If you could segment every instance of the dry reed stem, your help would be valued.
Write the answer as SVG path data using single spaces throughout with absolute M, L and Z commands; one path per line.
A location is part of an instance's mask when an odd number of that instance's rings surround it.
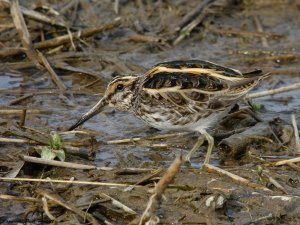
M 287 163 L 287 165 L 294 169 L 296 171 L 300 173 L 300 167 L 296 165 L 293 163 L 289 163 L 291 162 Z
M 40 52 L 38 52 L 38 56 L 40 60 L 43 64 L 47 70 L 51 78 L 60 90 L 65 90 L 67 89 L 63 82 L 60 79 L 56 73 L 53 69 L 48 61 L 44 55 Z
M 154 171 L 150 174 L 144 177 L 140 180 L 133 185 L 138 185 L 143 183 L 147 181 L 156 176 L 157 176 L 162 172 L 163 168 L 161 167 L 159 168 L 158 169 Z
M 253 19 L 256 26 L 258 32 L 262 32 L 263 34 L 263 29 L 259 19 L 257 15 L 253 15 Z M 263 47 L 268 48 L 269 46 L 268 42 L 266 38 L 267 37 L 262 36 L 261 39 Z
M 294 131 L 295 141 L 295 151 L 300 153 L 300 146 L 299 133 L 297 125 L 297 123 L 295 115 L 296 114 L 292 114 L 291 118 Z
M 228 28 L 223 27 L 221 28 L 214 27 L 209 25 L 208 30 L 211 32 L 218 34 L 232 36 L 237 36 L 249 38 L 257 37 L 258 38 L 280 38 L 284 37 L 283 35 L 275 33 L 269 32 L 250 31 L 240 30 Z
M 278 88 L 265 91 L 254 93 L 247 95 L 247 99 L 259 98 L 260 97 L 272 95 L 285 92 L 291 91 L 295 90 L 300 89 L 300 83 L 295 83 L 297 84 L 294 84 L 283 87 Z
M 202 12 L 203 8 L 206 4 L 208 4 L 213 1 L 212 0 L 208 0 L 210 1 L 200 2 L 197 6 L 197 7 L 192 10 L 181 19 L 179 25 L 178 23 L 178 27 L 175 29 L 178 31 L 197 16 L 199 14 Z
M 23 46 L 24 46 L 26 50 L 25 51 L 26 55 L 31 59 L 38 68 L 41 68 L 39 60 L 33 46 L 31 39 L 31 37 L 28 30 L 23 16 L 19 5 L 19 1 L 17 0 L 12 0 L 10 9 L 11 15 L 13 19 L 14 24 L 19 35 Z
M 293 163 L 300 162 L 300 157 L 298 157 L 296 158 L 284 160 L 279 161 L 274 164 L 275 166 L 279 166 L 284 165 L 288 163 Z
M 11 181 L 15 181 L 20 182 L 20 181 L 29 182 L 48 183 L 52 183 L 71 184 L 76 184 L 85 185 L 102 186 L 121 187 L 126 187 L 130 186 L 129 184 L 113 183 L 103 182 L 99 182 L 81 181 L 74 181 L 66 180 L 48 179 L 44 179 L 26 178 L 14 178 L 4 177 L 0 177 L 0 181 L 11 182 Z M 140 187 L 138 186 L 137 186 L 135 187 Z
M 33 94 L 31 93 L 24 95 L 11 101 L 10 101 L 8 105 L 14 105 L 20 103 L 22 101 L 31 97 L 33 97 Z
M 86 170 L 97 169 L 97 167 L 92 165 L 88 165 L 75 163 L 58 161 L 54 160 L 44 159 L 35 157 L 27 156 L 24 155 L 23 158 L 24 161 L 28 162 L 41 164 L 54 166 L 67 168 L 78 169 Z
M 256 189 L 261 190 L 268 192 L 272 192 L 273 191 L 263 186 L 252 182 L 244 178 L 234 174 L 230 172 L 214 166 L 209 164 L 206 164 L 202 166 L 206 171 L 211 172 L 217 173 L 218 174 L 222 176 L 227 176 L 237 183 L 242 184 L 249 187 Z
M 49 219 L 55 221 L 56 219 L 50 212 L 48 205 L 47 198 L 45 197 L 40 198 L 42 199 L 43 205 L 43 209 L 45 213 L 48 217 Z
M 43 23 L 48 23 L 46 24 L 52 25 L 64 27 L 66 28 L 67 26 L 65 22 L 63 22 L 59 21 L 54 18 L 50 18 L 43 14 L 39 12 L 34 10 L 28 9 L 22 6 L 20 6 L 20 10 L 22 13 L 24 15 L 29 18 Z M 3 2 L 7 4 L 8 6 L 10 3 L 10 1 L 8 0 L 1 0 L 1 2 Z
M 150 196 L 148 203 L 145 210 L 142 215 L 140 221 L 140 225 L 145 223 L 152 224 L 156 224 L 159 222 L 159 218 L 156 215 L 156 210 L 158 209 L 160 201 L 165 190 L 179 172 L 181 165 L 182 161 L 182 157 L 180 154 L 180 156 L 175 158 L 175 159 L 168 169 L 164 175 L 160 180 L 155 186 L 154 190 L 154 194 Z
M 30 34 L 29 33 L 22 13 L 19 5 L 19 1 L 17 0 L 12 0 L 11 5 L 11 15 L 13 19 L 16 29 L 18 32 L 23 45 L 26 48 L 25 52 L 28 57 L 33 61 L 37 68 L 42 69 L 42 65 L 46 68 L 51 78 L 58 87 L 62 90 L 66 90 L 66 86 L 64 84 L 60 79 L 52 68 L 43 54 L 41 53 L 36 52 L 32 43 Z
M 10 115 L 21 114 L 23 109 L 0 109 L 0 115 Z M 46 109 L 27 109 L 26 113 L 33 114 L 45 114 L 49 113 L 49 114 L 53 112 L 52 110 Z
M 131 138 L 121 139 L 108 141 L 105 143 L 110 144 L 122 144 L 127 143 L 140 141 L 145 140 L 152 140 L 168 138 L 174 137 L 181 136 L 189 134 L 189 132 L 182 132 L 180 133 L 162 134 L 153 136 L 137 138 Z
M 11 138 L 0 138 L 0 143 L 19 143 L 34 144 L 38 144 L 39 142 L 32 140 L 21 139 Z
M 112 205 L 114 205 L 116 207 L 121 209 L 130 214 L 135 215 L 137 214 L 134 210 L 124 204 L 108 195 L 104 193 L 101 193 L 100 195 L 105 197 L 106 198 L 110 199 L 112 201 Z
M 88 37 L 93 35 L 96 33 L 102 32 L 116 27 L 120 25 L 120 18 L 116 18 L 116 19 L 101 26 L 92 28 L 86 28 L 79 32 L 72 32 L 72 37 L 78 39 L 82 37 Z M 55 47 L 70 42 L 70 36 L 71 35 L 67 34 L 51 39 L 50 39 L 36 43 L 33 45 L 35 49 L 41 49 Z M 15 49 L 5 49 L 0 51 L 0 58 L 3 57 L 13 56 L 15 55 L 20 54 L 24 51 L 23 50 L 19 48 Z
M 276 187 L 282 191 L 283 193 L 288 195 L 289 194 L 287 190 L 275 179 L 271 176 L 265 173 L 262 175 L 265 175 L 268 179 L 270 183 L 271 183 Z
M 178 37 L 173 41 L 173 44 L 174 46 L 180 43 L 185 37 L 189 35 L 192 30 L 201 23 L 207 14 L 205 10 L 211 6 L 215 1 L 216 0 L 204 0 L 198 5 L 194 12 L 192 10 L 191 14 L 187 14 L 183 22 L 185 22 L 189 20 L 191 20 L 191 22 L 186 25 L 182 24 L 179 25 L 184 27 L 180 29 Z
M 163 40 L 161 38 L 154 36 L 144 35 L 138 34 L 134 34 L 129 36 L 128 40 L 136 42 L 140 42 L 157 43 L 163 43 Z
M 57 198 L 54 194 L 52 194 L 47 191 L 40 189 L 36 189 L 35 192 L 40 195 L 47 199 L 48 199 L 57 204 L 71 211 L 85 219 L 85 218 L 90 222 L 93 224 L 99 224 L 95 218 L 92 215 L 77 208 L 72 204 L 69 202 L 65 202 L 61 199 Z M 45 204 L 44 205 L 45 207 Z
M 113 6 L 114 10 L 114 11 L 118 16 L 119 12 L 119 0 L 115 0 L 114 3 L 114 8 Z
M 24 127 L 26 118 L 26 111 L 28 110 L 24 109 L 23 109 L 21 113 L 20 120 L 20 125 L 19 123 L 20 127 Z
M 64 162 L 53 160 L 44 159 L 35 157 L 27 156 L 23 156 L 23 160 L 27 162 L 42 164 L 47 165 L 56 166 L 60 167 L 77 169 L 88 170 L 94 169 L 96 170 L 111 171 L 116 169 L 112 167 L 97 167 L 92 165 L 78 164 L 79 163 Z M 130 168 L 123 168 L 123 170 L 126 170 L 132 172 L 149 172 L 153 171 L 153 169 L 141 168 L 134 168 L 128 167 Z M 15 139 L 15 143 L 25 143 L 21 141 L 22 142 L 17 141 L 20 139 Z M 3 142 L 8 141 L 10 141 L 10 139 L 8 140 L 3 140 Z M 0 141 L 0 143 L 3 138 L 1 138 Z
M 0 194 L 0 199 L 12 201 L 10 200 L 14 201 L 25 202 L 42 203 L 41 202 L 39 199 L 31 197 L 16 196 L 3 194 Z

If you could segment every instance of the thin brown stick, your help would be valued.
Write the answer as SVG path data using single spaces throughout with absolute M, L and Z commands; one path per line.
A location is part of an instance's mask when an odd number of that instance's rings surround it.
M 137 214 L 134 210 L 124 204 L 110 196 L 104 193 L 101 193 L 100 195 L 111 200 L 113 205 L 116 207 L 121 209 L 130 214 L 135 215 Z
M 263 33 L 263 29 L 259 19 L 257 15 L 253 15 L 253 19 L 257 29 L 257 31 Z M 267 37 L 262 36 L 261 39 L 263 47 L 268 48 L 269 46 L 268 42 L 266 38 Z
M 268 32 L 251 31 L 239 30 L 231 28 L 223 28 L 225 27 L 219 28 L 211 26 L 208 26 L 208 30 L 211 32 L 218 34 L 232 36 L 236 36 L 252 38 L 252 37 L 263 38 L 281 38 L 285 36 L 276 33 Z
M 173 180 L 175 177 L 179 172 L 181 165 L 182 161 L 182 157 L 180 154 L 180 156 L 175 158 L 175 159 L 168 169 L 164 175 L 160 180 L 155 187 L 154 192 L 155 193 L 159 196 L 158 197 L 162 196 L 163 193 L 167 187 Z
M 300 173 L 300 167 L 296 165 L 293 163 L 287 163 L 287 165 L 294 169 L 296 171 Z
M 274 185 L 276 187 L 283 192 L 283 193 L 288 195 L 289 194 L 287 190 L 275 179 L 271 176 L 265 173 L 263 175 L 267 177 L 270 183 Z
M 13 100 L 9 102 L 9 105 L 14 105 L 20 103 L 20 102 L 33 96 L 33 94 L 31 93 L 29 94 L 27 94 Z
M 10 182 L 13 181 L 18 181 L 32 182 L 36 182 L 41 183 L 39 182 L 48 183 L 52 183 L 71 184 L 76 184 L 85 185 L 102 186 L 121 187 L 127 187 L 131 185 L 127 184 L 115 183 L 99 182 L 81 181 L 62 180 L 50 179 L 43 179 L 25 178 L 14 178 L 4 177 L 0 177 L 0 181 Z M 138 187 L 140 186 L 135 186 Z
M 55 221 L 56 219 L 50 212 L 48 205 L 47 199 L 46 197 L 42 197 L 43 209 L 45 213 L 48 217 L 49 219 Z
M 62 90 L 66 90 L 67 89 L 63 82 L 61 80 L 53 69 L 48 61 L 44 55 L 40 52 L 38 52 L 38 55 L 41 61 L 47 70 L 51 78 L 57 86 L 58 88 Z
M 116 168 L 110 167 L 98 167 L 91 165 L 80 164 L 76 163 L 66 162 L 59 162 L 61 161 L 43 159 L 35 157 L 27 156 L 23 156 L 23 160 L 27 162 L 36 163 L 40 164 L 56 166 L 61 167 L 78 169 L 89 170 L 93 169 L 97 170 L 110 171 L 115 169 Z M 133 172 L 149 172 L 153 171 L 153 169 L 143 168 L 134 168 L 128 167 L 130 168 L 123 168 L 123 170 L 125 170 Z M 1 143 L 1 139 L 3 139 L 2 137 L 0 140 Z M 18 140 L 20 139 L 15 139 Z
M 135 42 L 140 42 L 157 43 L 163 43 L 163 42 L 162 38 L 157 37 L 155 36 L 151 36 L 138 34 L 134 34 L 130 36 L 129 35 L 128 40 Z
M 197 13 L 191 15 L 191 18 L 195 16 L 197 16 L 192 21 L 181 29 L 177 38 L 173 41 L 173 45 L 177 45 L 179 43 L 188 35 L 189 35 L 192 30 L 201 23 L 207 14 L 206 12 L 205 14 L 205 9 L 209 8 L 215 1 L 216 0 L 203 0 L 197 8 Z M 189 20 L 191 19 L 189 18 L 188 18 Z
M 140 180 L 133 185 L 138 185 L 143 183 L 149 180 L 154 177 L 159 175 L 163 170 L 163 168 L 161 167 L 159 168 L 158 169 L 154 171 L 150 174 L 144 177 Z
M 227 176 L 237 183 L 242 184 L 249 187 L 256 189 L 262 190 L 267 192 L 271 192 L 273 191 L 263 186 L 252 182 L 244 178 L 234 174 L 230 172 L 214 166 L 209 164 L 206 164 L 202 166 L 206 171 L 211 172 L 217 173 L 218 174 L 222 176 Z
M 26 116 L 26 112 L 27 110 L 26 109 L 22 109 L 20 121 L 20 127 L 23 127 L 25 124 Z
M 21 114 L 23 109 L 0 109 L 0 115 L 12 115 Z M 45 114 L 49 113 L 49 114 L 53 112 L 52 110 L 46 109 L 27 109 L 26 111 L 27 115 L 28 113 L 31 114 Z
M 284 160 L 279 161 L 274 164 L 275 166 L 279 166 L 284 165 L 288 163 L 293 163 L 300 162 L 300 157 L 298 157 L 296 158 Z
M 137 138 L 131 138 L 121 139 L 108 141 L 105 143 L 110 144 L 122 144 L 127 143 L 140 141 L 145 140 L 152 140 L 168 138 L 182 136 L 189 134 L 189 132 L 180 132 L 180 133 L 162 134 L 153 136 Z
M 28 202 L 38 203 L 42 203 L 41 202 L 39 199 L 31 197 L 15 196 L 3 194 L 0 194 L 0 199 L 12 201 Z
M 22 15 L 18 0 L 13 0 L 11 4 L 11 15 L 13 18 L 14 23 L 21 39 L 23 45 L 26 49 L 25 53 L 34 63 L 38 68 L 42 68 L 41 65 L 42 63 L 44 66 L 48 71 L 51 78 L 58 87 L 62 90 L 66 90 L 66 87 L 57 75 L 50 65 L 47 60 L 43 55 L 42 53 L 37 53 L 32 43 L 31 38 L 26 25 L 23 15 Z
M 18 31 L 22 44 L 26 49 L 25 52 L 28 57 L 33 61 L 36 66 L 40 68 L 40 63 L 38 59 L 32 43 L 31 38 L 26 25 L 23 15 L 22 15 L 18 0 L 12 0 L 11 3 L 11 7 L 10 9 L 12 18 L 15 25 L 17 31 Z
M 28 9 L 22 6 L 20 6 L 20 9 L 22 13 L 25 16 L 31 19 L 41 22 L 46 23 L 50 25 L 54 25 L 63 27 L 67 27 L 67 25 L 63 22 L 59 21 L 54 18 L 50 18 L 45 15 L 34 10 Z M 10 4 L 9 0 L 4 0 L 0 1 L 3 2 L 7 4 L 8 5 Z
M 34 144 L 38 144 L 38 142 L 31 140 L 22 139 L 8 138 L 0 138 L 0 143 L 23 143 Z
M 27 17 L 36 21 L 37 21 L 48 24 L 53 26 L 53 25 L 62 27 L 67 28 L 68 26 L 65 22 L 59 21 L 54 18 L 50 18 L 45 15 L 33 10 L 29 9 L 26 8 L 21 6 L 21 10 L 23 14 Z
M 145 210 L 142 215 L 139 223 L 140 225 L 145 223 L 147 221 L 148 224 L 156 224 L 159 222 L 159 218 L 156 215 L 156 211 L 159 207 L 159 203 L 165 190 L 168 186 L 173 180 L 180 170 L 181 165 L 182 161 L 182 157 L 180 154 L 180 156 L 175 158 L 175 159 L 168 169 L 164 175 L 156 185 L 154 189 L 154 194 L 150 197 L 147 205 Z
M 95 169 L 98 167 L 91 165 L 79 164 L 77 163 L 65 162 L 53 160 L 44 159 L 35 157 L 27 156 L 23 156 L 23 160 L 27 162 L 36 163 L 41 164 L 54 166 L 68 168 L 78 169 L 87 170 Z
M 116 18 L 116 19 L 101 26 L 92 28 L 87 28 L 79 32 L 75 32 L 71 33 L 73 38 L 76 39 L 83 37 L 88 37 L 93 35 L 96 33 L 102 32 L 113 28 L 120 25 L 120 18 Z M 48 40 L 36 43 L 33 45 L 35 49 L 42 49 L 47 48 L 54 47 L 70 42 L 70 36 L 71 35 L 67 34 L 52 39 L 48 39 Z M 5 49 L 0 51 L 0 58 L 21 54 L 24 50 L 19 48 L 20 49 Z
M 300 83 L 296 83 L 296 84 L 289 85 L 287 86 L 274 89 L 260 92 L 256 93 L 249 94 L 246 98 L 250 99 L 262 97 L 276 94 L 286 92 L 295 90 L 300 89 Z
M 87 220 L 93 224 L 98 224 L 98 223 L 94 217 L 89 213 L 83 211 L 79 209 L 69 202 L 68 203 L 63 201 L 63 200 L 58 198 L 53 194 L 52 194 L 47 191 L 41 189 L 37 189 L 34 191 L 38 194 L 43 196 L 48 199 L 65 208 L 75 213 L 83 218 L 87 218 Z
M 181 19 L 179 24 L 177 28 L 175 29 L 178 30 L 179 30 L 188 23 L 199 14 L 201 13 L 204 7 L 205 6 L 210 3 L 214 1 L 210 0 L 207 0 L 209 1 L 203 1 L 197 5 L 197 7 L 192 10 Z

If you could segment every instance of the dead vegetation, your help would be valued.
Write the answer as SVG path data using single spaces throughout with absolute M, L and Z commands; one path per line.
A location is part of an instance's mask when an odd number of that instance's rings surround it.
M 299 115 L 300 109 L 299 92 L 300 84 L 299 68 L 300 50 L 299 3 L 295 1 L 240 1 L 224 0 L 184 1 L 142 1 L 91 1 L 83 0 L 61 1 L 36 1 L 0 0 L 1 15 L 0 34 L 0 101 L 1 105 L 0 114 L 0 173 L 0 224 L 22 223 L 47 224 L 250 224 L 300 224 L 300 218 L 300 170 Z M 194 58 L 210 60 L 246 71 L 259 67 L 273 74 L 262 85 L 247 97 L 256 113 L 238 108 L 223 120 L 213 134 L 217 141 L 212 164 L 200 169 L 206 147 L 201 148 L 192 160 L 192 166 L 182 165 L 181 154 L 185 154 L 195 141 L 193 134 L 185 133 L 168 134 L 152 130 L 129 115 L 111 110 L 102 114 L 77 131 L 65 132 L 81 113 L 94 104 L 104 90 L 107 82 L 114 76 L 120 74 L 141 73 L 156 63 L 169 60 Z M 50 143 L 52 130 L 61 138 L 61 144 Z M 65 151 L 66 161 L 56 160 L 58 151 Z M 41 158 L 37 151 L 38 147 L 46 149 Z

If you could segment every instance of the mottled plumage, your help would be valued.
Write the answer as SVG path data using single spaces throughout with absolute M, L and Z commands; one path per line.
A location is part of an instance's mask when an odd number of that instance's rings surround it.
M 176 130 L 197 131 L 204 135 L 209 143 L 209 148 L 205 162 L 208 163 L 211 150 L 213 146 L 213 138 L 205 131 L 216 125 L 216 123 L 230 111 L 232 107 L 252 89 L 264 76 L 261 70 L 257 70 L 252 72 L 243 74 L 237 70 L 218 65 L 210 62 L 199 60 L 191 60 L 189 61 L 178 61 L 166 62 L 158 64 L 151 69 L 142 76 L 135 76 L 115 77 L 109 84 L 102 99 L 75 124 L 70 129 L 74 129 L 93 116 L 102 111 L 104 106 L 108 105 L 117 109 L 131 112 L 151 126 L 163 130 Z M 193 148 L 187 158 L 188 161 L 195 149 Z M 204 141 L 199 139 L 195 146 L 199 146 L 199 142 Z

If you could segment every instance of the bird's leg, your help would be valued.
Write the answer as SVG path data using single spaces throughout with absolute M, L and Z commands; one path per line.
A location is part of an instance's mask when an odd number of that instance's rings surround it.
M 251 100 L 245 100 L 245 101 L 248 106 L 248 107 L 245 108 L 245 111 L 249 113 L 257 122 L 262 122 L 263 120 L 257 115 L 255 113 L 253 104 Z
M 214 146 L 214 138 L 208 133 L 204 130 L 201 130 L 201 133 L 204 135 L 208 142 L 208 148 L 204 162 L 204 164 L 209 164 L 210 157 L 212 152 L 212 150 Z
M 257 115 L 256 116 L 255 111 L 254 113 L 251 109 L 247 108 L 244 110 L 258 122 L 262 122 L 264 120 L 262 119 Z
M 198 138 L 197 142 L 195 144 L 188 154 L 185 156 L 185 160 L 184 161 L 188 163 L 190 163 L 190 159 L 193 154 L 194 154 L 196 150 L 198 150 L 201 145 L 202 145 L 205 140 L 205 137 L 202 133 Z

